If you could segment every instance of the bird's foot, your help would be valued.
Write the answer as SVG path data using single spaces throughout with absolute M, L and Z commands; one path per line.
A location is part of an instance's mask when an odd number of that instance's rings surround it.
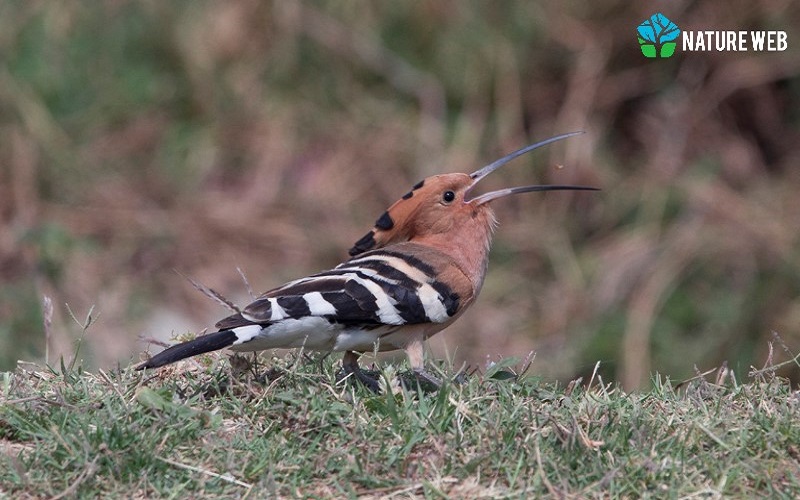
M 469 374 L 464 370 L 458 372 L 452 380 L 452 383 L 456 385 L 462 385 L 467 383 L 471 374 Z
M 364 370 L 357 366 L 354 367 L 347 364 L 343 364 L 342 368 L 337 375 L 336 383 L 338 384 L 346 380 L 354 381 L 366 387 L 374 393 L 379 394 L 381 393 L 380 381 L 381 373 L 375 370 Z
M 418 387 L 424 392 L 434 392 L 440 389 L 442 385 L 442 380 L 423 368 L 416 368 L 408 372 L 401 373 L 398 377 L 400 384 L 405 388 L 410 390 Z

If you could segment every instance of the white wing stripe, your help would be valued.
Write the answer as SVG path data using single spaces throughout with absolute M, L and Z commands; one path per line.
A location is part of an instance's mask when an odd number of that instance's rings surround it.
M 278 303 L 276 298 L 268 298 L 271 306 L 271 312 L 270 321 L 273 322 L 281 320 L 286 318 L 289 316 L 286 312 Z
M 434 323 L 441 323 L 449 320 L 450 319 L 440 294 L 430 285 L 426 283 L 420 286 L 417 292 L 421 303 L 425 311 L 426 316 Z
M 337 311 L 335 307 L 329 302 L 325 300 L 320 292 L 310 292 L 303 295 L 303 298 L 308 305 L 310 311 L 310 315 L 315 316 L 335 315 Z
M 377 314 L 380 321 L 386 324 L 397 325 L 405 324 L 405 320 L 401 317 L 397 310 L 393 305 L 394 301 L 378 284 L 371 280 L 367 279 L 363 279 L 354 274 L 350 278 L 363 286 L 374 296 L 378 309 Z
M 263 328 L 259 325 L 247 325 L 245 326 L 237 327 L 230 330 L 236 335 L 237 339 L 232 345 L 237 345 L 245 343 L 250 341 L 259 336 Z

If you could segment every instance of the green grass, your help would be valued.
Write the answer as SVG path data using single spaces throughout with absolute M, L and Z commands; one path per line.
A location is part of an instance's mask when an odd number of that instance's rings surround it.
M 78 367 L 45 368 L 26 364 L 0 376 L 0 494 L 15 497 L 269 497 L 428 497 L 432 498 L 613 497 L 797 497 L 800 493 L 800 398 L 787 382 L 768 370 L 756 373 L 747 383 L 740 383 L 723 371 L 683 383 L 679 390 L 656 375 L 649 393 L 626 393 L 596 377 L 564 387 L 526 374 L 515 376 L 514 360 L 506 360 L 460 385 L 446 384 L 439 392 L 424 394 L 395 387 L 379 395 L 335 381 L 338 364 L 332 355 L 320 364 L 292 355 L 260 364 L 218 362 L 209 356 L 160 371 L 144 373 L 131 370 L 88 372 Z M 384 364 L 386 381 L 405 368 Z

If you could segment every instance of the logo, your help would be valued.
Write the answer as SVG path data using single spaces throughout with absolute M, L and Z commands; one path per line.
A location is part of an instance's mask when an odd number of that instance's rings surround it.
M 789 45 L 787 32 L 775 30 L 721 30 L 715 29 L 693 30 L 682 30 L 674 23 L 661 13 L 656 13 L 645 20 L 637 27 L 638 41 L 643 55 L 648 58 L 668 58 L 674 55 L 680 38 L 681 47 L 684 52 L 779 52 L 786 51 Z
M 677 44 L 676 40 L 681 32 L 680 28 L 661 13 L 656 13 L 639 25 L 637 29 L 640 48 L 644 56 L 648 58 L 669 58 L 674 54 Z

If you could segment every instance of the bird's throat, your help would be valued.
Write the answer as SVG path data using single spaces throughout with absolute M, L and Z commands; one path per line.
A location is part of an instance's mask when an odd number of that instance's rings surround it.
M 493 212 L 487 207 L 483 207 L 466 217 L 458 218 L 448 232 L 429 235 L 419 242 L 436 249 L 449 256 L 474 285 L 474 291 L 476 296 L 482 285 L 488 265 L 488 255 L 491 245 L 493 232 L 497 223 Z

